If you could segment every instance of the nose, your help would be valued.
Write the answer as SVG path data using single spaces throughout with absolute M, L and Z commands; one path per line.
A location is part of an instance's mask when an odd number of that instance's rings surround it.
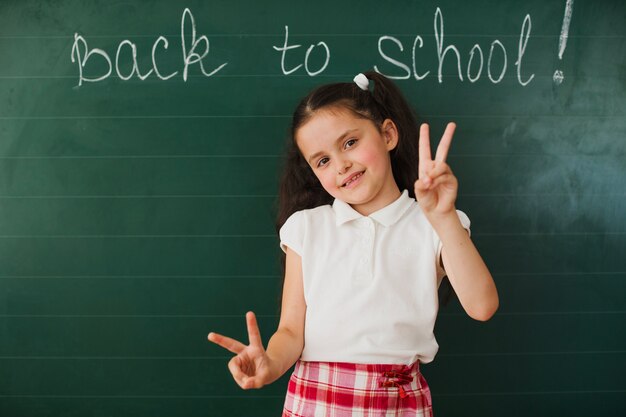
M 352 165 L 348 160 L 344 159 L 338 159 L 338 165 L 337 170 L 338 168 L 338 174 L 344 174 L 351 166 Z

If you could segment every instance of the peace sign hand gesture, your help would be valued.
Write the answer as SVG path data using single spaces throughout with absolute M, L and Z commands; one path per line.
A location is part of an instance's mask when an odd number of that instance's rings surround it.
M 272 379 L 270 361 L 263 346 L 256 318 L 253 312 L 247 312 L 246 317 L 247 327 L 249 339 L 249 345 L 245 345 L 238 341 L 228 337 L 212 332 L 208 334 L 208 340 L 215 343 L 236 354 L 228 363 L 228 367 L 238 385 L 243 389 L 260 388 L 267 384 L 271 383 L 276 378 Z
M 437 148 L 435 160 L 431 159 L 429 128 L 428 124 L 422 124 L 420 128 L 419 143 L 419 178 L 414 185 L 416 198 L 420 206 L 426 215 L 440 215 L 455 211 L 454 203 L 456 199 L 458 187 L 458 182 L 446 161 L 456 124 L 451 122 L 447 126 L 445 131 Z

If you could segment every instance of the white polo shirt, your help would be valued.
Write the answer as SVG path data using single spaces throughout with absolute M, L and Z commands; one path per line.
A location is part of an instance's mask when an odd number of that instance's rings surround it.
M 417 203 L 405 189 L 396 201 L 368 216 L 363 216 L 343 201 L 335 199 L 332 205 L 326 205 L 293 213 L 280 230 L 281 249 L 286 252 L 287 245 L 302 257 L 304 295 L 307 305 L 306 314 L 304 349 L 301 356 L 302 361 L 319 361 L 408 365 L 419 359 L 424 364 L 433 360 L 438 348 L 433 332 L 438 309 L 438 286 L 446 272 L 437 263 L 442 243 Z M 456 210 L 463 227 L 469 230 L 470 220 L 462 211 Z

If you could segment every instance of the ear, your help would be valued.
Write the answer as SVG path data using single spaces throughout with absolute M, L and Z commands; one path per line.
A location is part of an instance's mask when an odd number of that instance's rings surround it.
M 396 147 L 398 143 L 398 130 L 394 122 L 390 119 L 385 119 L 381 127 L 382 135 L 384 139 L 387 150 L 390 151 Z

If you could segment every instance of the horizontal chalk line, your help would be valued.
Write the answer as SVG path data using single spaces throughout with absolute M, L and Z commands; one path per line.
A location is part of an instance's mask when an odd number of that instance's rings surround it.
M 10 195 L 0 196 L 0 199 L 150 199 L 163 198 L 161 199 L 176 198 L 277 198 L 277 195 L 241 195 L 195 194 L 187 195 L 181 194 L 179 195 Z M 459 193 L 458 197 L 539 197 L 543 198 L 550 197 L 560 197 L 564 196 L 571 197 L 625 197 L 626 193 L 489 193 Z
M 172 154 L 163 154 L 153 155 L 145 154 L 143 155 L 43 155 L 21 156 L 0 156 L 0 160 L 46 160 L 67 159 L 72 160 L 113 159 L 208 159 L 215 158 L 234 159 L 241 158 L 245 159 L 250 158 L 283 158 L 285 155 L 277 154 Z M 530 153 L 504 153 L 482 154 L 449 154 L 447 158 L 493 158 L 516 157 L 541 157 L 564 158 L 614 158 L 618 155 L 614 153 L 608 154 L 576 154 Z
M 24 356 L 26 355 L 12 356 L 5 355 L 0 357 L 0 360 L 113 360 L 191 360 L 229 360 L 233 356 Z M 510 356 L 549 356 L 572 355 L 599 355 L 626 354 L 626 350 L 610 350 L 606 351 L 557 351 L 535 352 L 491 352 L 469 353 L 454 353 L 452 354 L 438 353 L 437 357 L 477 357 Z
M 175 239 L 186 238 L 190 239 L 233 238 L 274 238 L 279 237 L 275 234 L 173 234 L 155 235 L 136 234 L 78 235 L 53 235 L 37 234 L 35 235 L 0 235 L 0 239 Z M 514 233 L 488 233 L 472 232 L 472 237 L 497 236 L 515 237 L 544 236 L 556 237 L 561 236 L 625 236 L 626 232 L 610 232 L 603 231 L 599 232 L 536 232 Z
M 157 239 L 166 238 L 246 238 L 272 238 L 279 237 L 275 234 L 238 234 L 227 235 L 217 234 L 183 234 L 179 235 L 175 234 L 167 235 L 145 235 L 139 234 L 133 235 L 131 234 L 127 235 L 121 234 L 119 235 L 112 234 L 108 235 L 0 235 L 0 239 L 83 239 L 123 239 L 130 238 L 149 239 L 153 238 Z M 599 233 L 597 234 L 604 235 L 609 233 Z
M 75 275 L 71 276 L 67 275 L 36 275 L 24 276 L 12 275 L 13 276 L 6 275 L 4 276 L 0 276 L 0 279 L 248 279 L 269 278 L 273 279 L 281 277 L 278 275 Z
M 265 118 L 269 119 L 274 118 L 279 118 L 290 119 L 292 115 L 155 115 L 133 116 L 126 115 L 110 116 L 100 116 L 92 115 L 90 116 L 0 116 L 0 120 L 82 120 L 91 119 L 98 120 L 155 119 L 226 119 Z M 484 114 L 482 115 L 422 115 L 422 118 L 442 119 L 497 119 L 520 118 L 617 118 L 621 119 L 626 117 L 626 115 L 587 114 L 583 115 L 570 115 L 522 114 L 494 115 Z
M 284 396 L 260 395 L 262 396 L 248 395 L 48 395 L 26 394 L 18 394 L 12 395 L 0 394 L 0 398 L 55 398 L 68 399 L 222 399 L 220 398 L 227 399 L 252 399 L 275 398 L 284 398 Z
M 218 73 L 209 77 L 197 74 L 187 75 L 187 79 L 224 78 L 294 78 L 294 77 L 306 79 L 312 78 L 306 74 L 291 74 L 287 75 L 281 74 L 222 74 Z M 16 75 L 12 74 L 0 75 L 0 79 L 14 79 L 18 80 L 23 79 L 73 79 L 77 80 L 77 88 L 79 79 L 78 75 L 50 75 L 44 74 Z M 148 78 L 143 80 L 137 78 L 125 79 L 120 78 L 117 74 L 111 74 L 105 78 L 110 79 L 120 80 L 128 84 L 149 84 L 160 81 L 174 83 L 180 80 L 182 76 L 168 80 L 162 80 L 154 76 Z M 567 80 L 579 79 L 583 80 L 588 79 L 623 79 L 625 76 L 618 74 L 614 75 L 594 74 L 590 74 L 578 76 L 567 74 Z M 318 74 L 315 78 L 349 79 L 355 75 L 352 74 Z M 535 78 L 540 79 L 540 78 L 553 79 L 554 74 L 546 74 L 532 73 L 526 71 Z M 459 74 L 442 74 L 441 79 L 459 79 Z M 504 75 L 501 80 L 518 80 L 518 75 Z M 438 73 L 433 73 L 422 78 L 428 80 L 440 78 Z M 396 80 L 398 82 L 404 82 L 413 81 L 412 78 Z M 90 84 L 104 83 L 104 79 L 102 81 L 90 83 L 83 83 L 85 87 Z M 464 80 L 458 80 L 464 83 Z
M 244 316 L 241 314 L 138 314 L 136 315 L 130 314 L 38 314 L 0 314 L 0 318 L 172 318 L 176 319 L 197 318 L 209 318 L 218 319 L 231 318 L 240 319 Z M 626 310 L 619 310 L 615 311 L 582 311 L 526 312 L 498 312 L 496 316 L 540 316 L 563 315 L 617 315 L 626 314 Z M 273 314 L 256 314 L 256 317 L 265 318 L 277 318 L 280 316 Z M 439 316 L 466 316 L 466 313 L 440 313 Z
M 315 37 L 321 36 L 346 37 L 379 37 L 383 36 L 404 37 L 409 37 L 412 39 L 419 35 L 423 38 L 435 38 L 435 32 L 393 33 L 299 33 L 290 31 L 289 38 L 295 38 L 300 36 Z M 75 32 L 87 39 L 121 39 L 142 38 L 157 39 L 160 35 L 169 38 L 180 39 L 180 33 L 173 34 L 88 34 L 81 32 Z M 208 38 L 215 37 L 235 38 L 250 37 L 274 37 L 280 40 L 284 39 L 284 32 L 278 31 L 275 33 L 209 33 L 200 31 L 199 35 L 204 35 Z M 464 33 L 452 33 L 444 32 L 445 37 L 467 37 L 490 38 L 494 37 L 519 39 L 520 33 L 506 34 L 486 34 Z M 6 35 L 0 36 L 0 39 L 63 39 L 74 40 L 74 34 L 69 35 Z M 599 35 L 569 35 L 568 39 L 624 39 L 626 36 L 609 34 L 603 34 Z M 560 34 L 530 34 L 529 39 L 536 38 L 559 39 Z
M 284 395 L 199 395 L 48 395 L 26 394 L 14 394 L 10 395 L 4 394 L 0 394 L 0 398 L 52 398 L 75 399 L 255 399 L 284 398 Z M 504 396 L 508 395 L 512 396 L 525 395 L 568 395 L 591 394 L 616 393 L 626 393 L 626 390 L 577 390 L 575 391 L 551 391 L 485 392 L 438 394 L 433 394 L 433 397 L 444 397 L 487 396 Z
M 566 395 L 589 394 L 616 393 L 626 393 L 626 390 L 579 390 L 575 391 L 541 391 L 497 392 L 473 392 L 467 393 L 433 394 L 432 396 L 436 398 L 439 397 L 454 397 L 477 396 L 504 396 L 511 395 L 509 396 L 524 395 Z
M 280 275 L 263 274 L 235 275 L 210 275 L 205 275 L 0 275 L 0 279 L 218 279 L 222 280 L 239 279 L 281 279 Z M 626 275 L 626 271 L 586 271 L 584 272 L 576 271 L 570 272 L 492 272 L 492 276 L 496 278 L 521 277 L 566 276 L 595 276 L 599 275 L 620 277 Z
M 218 195 L 214 194 L 210 195 L 203 194 L 191 195 L 184 195 L 179 195 L 65 195 L 35 196 L 31 195 L 27 196 L 0 196 L 0 199 L 147 199 L 162 198 L 166 199 L 171 198 L 277 198 L 277 195 Z

